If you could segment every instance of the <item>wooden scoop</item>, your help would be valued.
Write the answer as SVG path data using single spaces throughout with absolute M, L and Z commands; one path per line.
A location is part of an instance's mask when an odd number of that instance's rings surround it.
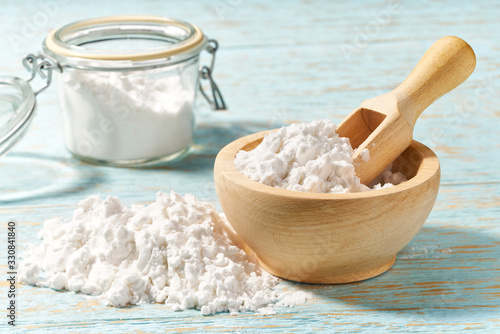
M 368 185 L 390 165 L 412 143 L 413 129 L 416 121 L 422 112 L 433 102 L 465 81 L 474 70 L 476 61 L 474 51 L 466 42 L 457 37 L 447 36 L 439 40 L 430 47 L 410 74 L 397 88 L 386 94 L 362 102 L 359 108 L 350 113 L 339 125 L 337 132 L 340 136 L 349 138 L 352 146 L 355 150 L 353 156 L 356 173 L 363 184 Z M 368 149 L 370 158 L 367 162 L 362 159 L 362 151 Z

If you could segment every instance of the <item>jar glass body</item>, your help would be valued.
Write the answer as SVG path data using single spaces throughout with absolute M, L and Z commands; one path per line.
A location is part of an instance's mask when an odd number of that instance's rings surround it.
M 84 69 L 63 67 L 62 72 L 57 73 L 59 96 L 63 117 L 64 131 L 67 149 L 79 158 L 96 163 L 114 165 L 138 165 L 176 158 L 188 149 L 194 139 L 194 117 L 193 106 L 197 88 L 199 56 L 172 65 L 157 68 L 120 71 L 108 71 L 100 69 Z
M 117 166 L 140 166 L 174 159 L 186 152 L 194 140 L 194 116 L 193 107 L 198 86 L 200 54 L 207 44 L 207 40 L 199 28 L 182 21 L 156 17 L 132 16 L 116 16 L 76 22 L 60 28 L 49 35 L 43 45 L 43 56 L 58 66 L 59 71 L 54 71 L 57 77 L 60 102 L 62 109 L 66 147 L 78 158 L 93 163 Z

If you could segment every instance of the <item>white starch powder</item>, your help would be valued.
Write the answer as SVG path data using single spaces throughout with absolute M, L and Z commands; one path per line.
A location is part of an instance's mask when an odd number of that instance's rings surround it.
M 97 160 L 118 161 L 152 159 L 176 153 L 189 146 L 193 142 L 194 122 L 192 110 L 195 82 L 184 83 L 181 76 L 176 72 L 169 76 L 162 73 L 147 73 L 143 71 L 129 72 L 103 72 L 66 69 L 60 76 L 60 96 L 63 110 L 66 144 L 69 150 L 81 156 Z
M 376 185 L 370 188 L 362 184 L 356 175 L 352 157 L 353 151 L 348 138 L 339 137 L 336 131 L 336 125 L 328 120 L 319 120 L 309 123 L 293 124 L 266 135 L 261 144 L 251 151 L 239 151 L 234 160 L 236 168 L 247 177 L 255 181 L 271 186 L 294 191 L 324 193 L 343 193 L 358 192 L 389 187 L 406 180 L 405 176 L 400 173 L 392 173 L 389 167 L 376 181 Z M 370 158 L 368 150 L 363 150 L 362 159 L 366 161 Z
M 275 288 L 279 280 L 250 262 L 245 253 L 231 242 L 221 226 L 220 217 L 211 205 L 197 200 L 191 195 L 168 194 L 159 192 L 155 202 L 147 206 L 133 205 L 129 208 L 122 205 L 118 198 L 109 196 L 103 200 L 97 196 L 91 196 L 80 202 L 71 220 L 67 221 L 57 218 L 46 221 L 39 235 L 44 240 L 38 245 L 29 245 L 18 270 L 20 282 L 60 290 L 70 290 L 104 298 L 113 306 L 123 306 L 144 303 L 164 303 L 175 310 L 200 309 L 204 315 L 228 311 L 232 313 L 249 310 L 269 313 L 269 307 L 288 307 L 305 302 L 310 295 L 302 291 L 278 293 Z

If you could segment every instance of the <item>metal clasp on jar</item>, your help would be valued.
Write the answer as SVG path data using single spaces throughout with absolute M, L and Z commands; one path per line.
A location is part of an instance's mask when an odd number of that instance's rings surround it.
M 225 102 L 221 93 L 218 87 L 213 78 L 212 74 L 214 69 L 215 59 L 215 55 L 218 48 L 218 42 L 214 39 L 209 39 L 205 50 L 212 55 L 210 66 L 202 66 L 199 71 L 200 77 L 199 87 L 200 91 L 210 105 L 214 110 L 226 110 L 227 108 Z M 212 98 L 210 98 L 203 88 L 200 80 L 208 80 L 211 88 Z
M 25 69 L 31 73 L 30 76 L 26 81 L 29 82 L 35 78 L 37 73 L 44 79 L 46 79 L 46 83 L 40 88 L 34 92 L 35 96 L 41 92 L 48 88 L 51 83 L 52 79 L 52 71 L 55 69 L 61 71 L 60 67 L 57 63 L 49 61 L 44 57 L 39 55 L 37 56 L 33 54 L 29 54 L 25 56 L 22 62 Z M 42 62 L 38 62 L 39 59 Z

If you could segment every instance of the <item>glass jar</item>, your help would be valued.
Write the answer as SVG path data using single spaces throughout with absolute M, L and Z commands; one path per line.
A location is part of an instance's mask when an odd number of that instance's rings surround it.
M 140 166 L 178 158 L 189 149 L 194 137 L 194 120 L 193 105 L 198 87 L 214 109 L 225 109 L 224 101 L 212 77 L 215 54 L 218 46 L 216 41 L 207 39 L 199 28 L 186 22 L 153 16 L 132 15 L 128 16 L 115 16 L 79 21 L 62 27 L 49 34 L 43 44 L 43 52 L 37 56 L 29 55 L 24 62 L 27 68 L 47 78 L 50 85 L 52 70 L 56 74 L 63 119 L 66 146 L 72 154 L 81 159 L 93 163 L 116 166 Z M 213 56 L 211 65 L 199 68 L 200 53 L 205 49 Z M 213 100 L 203 91 L 199 81 L 200 77 L 209 80 L 212 91 Z

